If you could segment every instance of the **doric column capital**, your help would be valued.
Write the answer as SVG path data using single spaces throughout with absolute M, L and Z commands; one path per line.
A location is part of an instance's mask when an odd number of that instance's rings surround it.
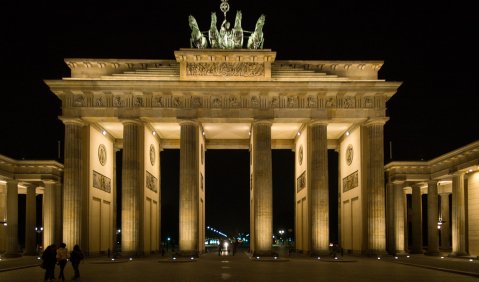
M 122 119 L 120 120 L 123 125 L 131 124 L 138 125 L 143 125 L 143 122 L 141 120 L 137 119 Z
M 390 182 L 392 182 L 394 184 L 399 184 L 397 185 L 403 184 L 407 183 L 406 182 L 407 177 L 404 175 L 395 175 L 390 177 Z
M 178 121 L 180 126 L 185 125 L 199 126 L 200 125 L 199 121 L 198 121 L 194 119 L 179 119 Z
M 438 180 L 428 180 L 427 183 L 428 187 L 433 186 L 437 186 L 438 184 Z
M 83 120 L 79 118 L 73 118 L 63 117 L 58 118 L 66 125 L 73 125 L 84 126 L 88 124 Z
M 325 119 L 312 119 L 308 124 L 308 126 L 312 127 L 314 126 L 318 126 L 322 125 L 327 126 L 329 123 L 329 121 Z
M 369 118 L 367 121 L 366 120 L 364 124 L 365 126 L 380 125 L 384 125 L 389 119 L 389 117 L 377 117 L 373 118 Z
M 252 125 L 267 125 L 272 126 L 272 120 L 268 119 L 255 119 L 252 123 Z

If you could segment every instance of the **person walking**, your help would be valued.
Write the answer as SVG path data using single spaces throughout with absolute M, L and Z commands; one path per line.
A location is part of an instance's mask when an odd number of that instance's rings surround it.
M 54 281 L 55 279 L 54 274 L 56 262 L 56 245 L 52 244 L 47 247 L 42 254 L 41 259 L 43 260 L 42 264 L 45 271 L 44 280 L 47 281 Z
M 70 256 L 67 248 L 65 243 L 61 243 L 59 248 L 57 250 L 56 255 L 57 263 L 59 264 L 60 268 L 60 273 L 58 279 L 60 279 L 63 281 L 65 280 L 64 273 L 64 269 L 68 261 L 69 257 Z
M 74 246 L 73 249 L 70 254 L 70 259 L 72 266 L 74 270 L 74 274 L 73 279 L 74 280 L 78 279 L 80 277 L 79 266 L 80 263 L 84 258 L 83 252 L 81 250 L 78 244 Z

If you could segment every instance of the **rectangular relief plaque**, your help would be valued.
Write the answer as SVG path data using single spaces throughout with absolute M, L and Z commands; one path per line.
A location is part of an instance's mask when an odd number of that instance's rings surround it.
M 147 188 L 153 191 L 153 192 L 157 192 L 157 182 L 158 182 L 157 178 L 147 171 L 146 172 L 146 184 Z
M 303 172 L 297 179 L 297 193 L 299 192 L 306 187 L 306 183 L 305 172 Z
M 343 178 L 343 193 L 355 188 L 358 187 L 358 171 L 356 171 L 351 174 Z
M 93 187 L 109 193 L 111 192 L 111 179 L 93 170 Z

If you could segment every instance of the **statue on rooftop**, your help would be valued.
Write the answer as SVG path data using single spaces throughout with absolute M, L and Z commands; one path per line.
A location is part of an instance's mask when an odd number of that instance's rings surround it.
M 228 0 L 221 0 L 222 2 L 220 8 L 224 15 L 224 19 L 220 27 L 219 31 L 217 27 L 217 17 L 215 12 L 211 12 L 211 21 L 209 31 L 201 32 L 195 19 L 191 14 L 189 17 L 189 24 L 192 31 L 190 41 L 190 48 L 207 48 L 208 43 L 211 48 L 234 49 L 238 49 L 243 48 L 245 33 L 249 33 L 247 48 L 252 49 L 262 49 L 263 47 L 264 39 L 262 30 L 265 20 L 265 16 L 261 15 L 256 24 L 254 32 L 243 30 L 241 22 L 242 20 L 242 13 L 239 9 L 236 14 L 234 27 L 231 27 L 231 23 L 227 19 L 226 15 L 229 10 Z M 207 42 L 206 35 L 208 38 Z
M 203 48 L 207 48 L 208 43 L 206 38 L 200 30 L 196 20 L 191 14 L 189 17 L 189 25 L 192 31 L 191 33 L 190 44 L 190 48 L 197 48 L 201 49 Z
M 262 30 L 263 27 L 265 22 L 265 15 L 262 14 L 257 21 L 256 25 L 255 30 L 250 36 L 248 40 L 247 47 L 249 49 L 261 49 L 263 48 L 264 38 Z

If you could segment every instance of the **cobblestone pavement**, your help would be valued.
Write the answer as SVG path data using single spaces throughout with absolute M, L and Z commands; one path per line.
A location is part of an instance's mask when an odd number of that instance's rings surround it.
M 240 251 L 234 256 L 219 256 L 215 253 L 202 254 L 199 259 L 179 258 L 174 260 L 170 257 L 155 256 L 139 259 L 123 259 L 112 261 L 105 258 L 90 258 L 81 263 L 80 267 L 81 275 L 80 281 L 96 282 L 121 281 L 172 281 L 176 282 L 199 281 L 213 282 L 218 281 L 319 281 L 385 281 L 389 282 L 402 281 L 455 281 L 478 281 L 479 275 L 479 260 L 474 259 L 439 257 L 430 257 L 422 255 L 402 256 L 395 257 L 389 256 L 378 258 L 346 256 L 338 259 L 330 258 L 314 258 L 298 255 L 277 258 L 259 259 L 249 257 L 247 253 Z M 33 281 L 43 281 L 44 270 L 39 267 L 39 260 L 35 257 L 24 257 L 13 259 L 1 259 L 0 264 L 0 282 Z M 65 270 L 65 275 L 69 281 L 73 275 L 72 266 L 68 264 Z M 58 267 L 55 274 L 58 275 Z

